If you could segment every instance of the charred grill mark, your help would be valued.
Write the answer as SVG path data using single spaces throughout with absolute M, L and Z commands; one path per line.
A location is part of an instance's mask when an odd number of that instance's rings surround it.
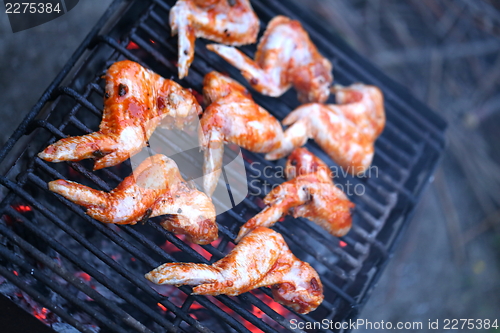
M 181 214 L 182 213 L 182 209 L 180 207 L 177 211 L 178 214 Z
M 150 217 L 152 213 L 152 209 L 150 208 L 148 208 L 143 216 L 140 221 L 140 223 L 144 225 Z
M 109 98 L 110 96 L 109 92 L 105 92 L 105 98 Z
M 251 78 L 250 80 L 250 84 L 253 85 L 257 85 L 259 82 L 260 81 L 256 78 Z
M 163 109 L 165 106 L 165 99 L 161 96 L 157 98 L 157 105 L 158 109 Z
M 128 93 L 128 87 L 125 85 L 120 83 L 118 86 L 118 94 L 121 98 L 122 97 Z
M 318 282 L 317 282 L 316 278 L 313 277 L 310 281 L 311 286 L 313 290 L 313 291 L 317 292 L 321 291 L 321 289 Z
M 92 154 L 95 158 L 100 159 L 98 158 L 102 158 L 108 154 L 110 153 L 106 153 L 98 149 L 99 150 L 95 150 Z
M 236 5 L 236 0 L 227 0 L 229 6 L 234 7 L 232 6 Z

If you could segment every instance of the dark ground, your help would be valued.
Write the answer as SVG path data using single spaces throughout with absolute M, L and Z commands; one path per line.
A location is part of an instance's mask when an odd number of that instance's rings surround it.
M 499 139 L 500 135 L 500 13 L 489 2 L 460 0 L 369 0 L 308 0 L 307 4 L 321 15 L 359 52 L 367 57 L 394 79 L 406 86 L 417 96 L 449 121 L 448 148 L 434 181 L 425 193 L 407 233 L 360 317 L 372 321 L 421 321 L 425 324 L 430 319 L 500 319 L 500 171 Z M 5 141 L 56 75 L 111 1 L 88 1 L 81 1 L 75 9 L 52 22 L 15 34 L 11 33 L 6 14 L 0 13 L 0 145 Z

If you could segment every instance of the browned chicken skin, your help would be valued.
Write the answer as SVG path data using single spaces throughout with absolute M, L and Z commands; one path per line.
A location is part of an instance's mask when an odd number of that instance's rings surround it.
M 193 122 L 202 111 L 194 96 L 190 92 L 173 81 L 165 79 L 136 63 L 126 60 L 115 63 L 109 68 L 105 77 L 106 81 L 103 116 L 99 131 L 82 136 L 64 138 L 46 148 L 43 152 L 39 153 L 39 157 L 49 162 L 76 161 L 91 158 L 96 160 L 94 170 L 119 164 L 138 152 L 147 145 L 148 139 L 158 125 L 165 125 L 169 127 L 172 123 L 181 130 L 184 125 Z
M 127 224 L 133 224 L 151 217 L 169 214 L 161 224 L 165 229 L 174 233 L 186 235 L 188 240 L 199 244 L 208 244 L 218 238 L 218 228 L 215 222 L 215 209 L 211 201 L 204 193 L 192 188 L 183 179 L 175 162 L 164 155 L 159 154 L 148 158 L 135 169 L 133 174 L 125 178 L 115 189 L 108 193 L 96 190 L 80 184 L 64 180 L 49 181 L 49 189 L 82 206 L 86 207 L 88 215 L 104 223 Z
M 235 81 L 216 72 L 210 72 L 205 76 L 203 90 L 205 101 L 208 105 L 201 119 L 200 146 L 205 150 L 204 171 L 204 190 L 209 196 L 213 193 L 220 175 L 223 160 L 224 144 L 228 142 L 234 143 L 253 152 L 262 153 L 270 152 L 280 147 L 283 136 L 283 130 L 278 120 L 257 104 L 253 100 L 244 87 Z
M 268 228 L 260 227 L 250 233 L 225 257 L 211 265 L 191 263 L 168 263 L 160 266 L 147 274 L 146 278 L 156 284 L 189 285 L 197 285 L 193 289 L 193 294 L 214 296 L 222 294 L 235 296 L 259 287 L 270 286 L 275 300 L 291 308 L 300 313 L 308 313 L 316 309 L 323 300 L 323 286 L 316 271 L 309 264 L 299 260 L 292 254 L 282 236 L 278 233 Z
M 223 44 L 236 46 L 255 43 L 259 29 L 259 21 L 252 8 L 249 0 L 178 0 L 174 7 L 170 11 L 169 18 L 172 35 L 179 34 L 178 47 L 178 63 L 179 77 L 182 78 L 188 75 L 188 71 L 194 57 L 196 38 L 205 38 Z
M 221 45 L 213 44 L 207 46 L 209 50 L 214 51 L 232 65 L 238 68 L 254 89 L 265 95 L 276 97 L 280 96 L 293 85 L 298 93 L 298 98 L 302 103 L 313 102 L 325 102 L 330 94 L 329 88 L 333 81 L 331 63 L 319 53 L 316 47 L 311 41 L 307 33 L 299 22 L 284 16 L 277 16 L 271 20 L 264 34 L 259 43 L 254 61 L 235 48 Z
M 248 232 L 257 227 L 262 226 L 269 227 L 273 225 L 283 216 L 289 214 L 296 218 L 301 217 L 309 219 L 323 228 L 334 236 L 344 236 L 350 230 L 352 222 L 351 210 L 354 206 L 342 191 L 333 184 L 328 167 L 321 160 L 304 148 L 298 148 L 288 157 L 286 168 L 287 181 L 276 187 L 264 198 L 264 202 L 267 206 L 258 214 L 246 222 L 241 228 L 236 241 L 240 241 Z
M 274 160 L 284 157 L 293 151 L 294 147 L 299 147 L 305 144 L 309 138 L 313 138 L 318 145 L 337 163 L 345 170 L 354 175 L 360 175 L 370 166 L 373 158 L 375 141 L 382 131 L 385 125 L 385 112 L 382 92 L 377 87 L 363 84 L 354 84 L 348 87 L 335 86 L 334 90 L 336 94 L 337 104 L 325 104 L 313 103 L 303 105 L 293 111 L 281 122 L 285 125 L 289 125 L 285 132 L 285 137 L 280 148 L 266 155 L 266 159 Z

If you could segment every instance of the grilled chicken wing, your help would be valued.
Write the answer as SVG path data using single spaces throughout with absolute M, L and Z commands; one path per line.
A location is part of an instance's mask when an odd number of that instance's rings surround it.
M 299 22 L 283 16 L 278 16 L 271 20 L 264 34 L 259 43 L 254 61 L 235 48 L 216 44 L 207 45 L 208 49 L 215 52 L 231 64 L 239 69 L 254 89 L 265 95 L 276 97 L 281 95 L 293 85 L 298 93 L 298 98 L 302 103 L 311 102 L 325 102 L 330 94 L 329 88 L 333 80 L 331 63 L 320 54 Z
M 257 104 L 253 100 L 245 88 L 235 81 L 216 72 L 212 72 L 205 75 L 203 92 L 206 103 L 209 104 L 201 118 L 200 145 L 205 151 L 204 156 L 204 188 L 208 196 L 212 194 L 217 184 L 221 171 L 224 147 L 224 143 L 231 142 L 251 151 L 261 153 L 273 151 L 279 147 L 284 137 L 282 127 L 278 120 Z
M 298 148 L 289 156 L 285 170 L 288 180 L 276 187 L 264 198 L 264 202 L 267 206 L 264 210 L 246 222 L 241 228 L 236 241 L 240 241 L 248 232 L 260 226 L 271 227 L 283 216 L 289 214 L 296 218 L 303 217 L 311 220 L 335 236 L 344 236 L 350 230 L 352 222 L 351 210 L 354 206 L 340 189 L 334 185 L 330 177 L 330 170 L 321 160 L 304 148 Z
M 134 62 L 126 60 L 114 63 L 108 70 L 105 77 L 106 81 L 103 116 L 99 131 L 83 136 L 64 138 L 46 148 L 43 152 L 39 153 L 39 157 L 49 162 L 76 161 L 93 157 L 95 161 L 94 170 L 119 164 L 138 152 L 147 145 L 148 139 L 163 119 L 163 125 L 175 124 L 179 129 L 196 119 L 202 110 L 195 98 L 190 92 L 171 80 L 167 80 Z
M 193 294 L 204 295 L 218 295 L 223 294 L 235 296 L 259 287 L 270 286 L 275 300 L 291 308 L 300 313 L 307 313 L 316 309 L 323 300 L 323 287 L 316 271 L 307 263 L 301 261 L 292 254 L 282 236 L 278 233 L 268 228 L 260 227 L 250 233 L 225 257 L 211 265 L 190 263 L 169 263 L 162 265 L 145 275 L 147 279 L 157 284 L 188 285 L 197 285 L 193 289 Z
M 174 7 L 170 11 L 170 15 L 169 19 L 172 35 L 179 34 L 178 45 L 178 65 L 179 77 L 182 78 L 188 75 L 188 71 L 194 57 L 196 38 L 205 38 L 216 42 L 235 46 L 240 45 L 251 44 L 256 41 L 259 28 L 259 21 L 250 4 L 249 0 L 178 0 Z
M 364 172 L 370 165 L 373 158 L 375 141 L 382 131 L 385 124 L 385 116 L 382 92 L 377 87 L 361 84 L 355 84 L 348 87 L 334 87 L 338 104 L 330 104 L 326 105 L 316 103 L 303 105 L 290 113 L 283 121 L 283 125 L 291 125 L 285 132 L 285 138 L 280 148 L 266 155 L 266 159 L 275 160 L 288 155 L 294 148 L 304 145 L 309 138 L 313 138 L 320 147 L 337 163 L 347 171 L 354 175 L 358 175 Z
M 134 224 L 152 217 L 169 214 L 161 224 L 165 229 L 174 233 L 186 235 L 188 240 L 200 244 L 207 244 L 217 239 L 218 235 L 218 228 L 215 222 L 215 209 L 211 201 L 204 193 L 192 188 L 183 179 L 175 162 L 164 155 L 159 154 L 148 158 L 137 167 L 133 174 L 125 178 L 115 189 L 108 193 L 96 190 L 80 184 L 63 180 L 50 181 L 48 185 L 50 190 L 61 195 L 77 204 L 86 207 L 88 215 L 104 223 L 127 224 Z

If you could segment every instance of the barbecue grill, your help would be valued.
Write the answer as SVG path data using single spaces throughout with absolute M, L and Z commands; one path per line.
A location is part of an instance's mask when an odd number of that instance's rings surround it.
M 185 87 L 201 93 L 203 76 L 213 69 L 225 73 L 246 85 L 239 72 L 204 48 L 208 41 L 198 40 L 195 57 L 188 78 L 177 80 L 177 37 L 170 37 L 167 13 L 176 0 L 123 1 L 115 0 L 0 152 L 1 215 L 0 232 L 0 292 L 58 332 L 72 327 L 83 332 L 303 332 L 291 325 L 290 321 L 315 322 L 326 319 L 338 322 L 356 318 L 384 268 L 402 232 L 410 220 L 415 206 L 425 186 L 430 180 L 444 146 L 445 122 L 439 117 L 349 48 L 346 44 L 305 9 L 292 2 L 251 0 L 264 30 L 270 18 L 280 14 L 300 20 L 321 53 L 333 63 L 335 82 L 346 85 L 356 82 L 378 85 L 384 93 L 387 122 L 385 130 L 377 141 L 373 166 L 377 167 L 369 176 L 358 178 L 340 173 L 334 182 L 343 185 L 362 186 L 363 192 L 349 197 L 357 205 L 353 215 L 353 228 L 347 236 L 340 238 L 330 236 L 307 220 L 288 217 L 273 228 L 281 233 L 296 256 L 310 263 L 318 272 L 324 285 L 325 301 L 317 310 L 307 315 L 301 315 L 273 301 L 270 290 L 263 288 L 235 297 L 222 296 L 210 297 L 191 295 L 191 287 L 153 286 L 142 275 L 165 262 L 178 261 L 212 263 L 227 254 L 234 246 L 233 240 L 240 226 L 261 209 L 263 195 L 248 195 L 243 201 L 217 217 L 221 238 L 210 245 L 193 245 L 161 228 L 156 217 L 143 225 L 127 226 L 105 225 L 87 216 L 82 208 L 48 191 L 47 182 L 61 177 L 109 191 L 132 171 L 128 163 L 93 172 L 91 161 L 51 164 L 40 159 L 35 155 L 52 142 L 68 135 L 82 135 L 96 130 L 101 119 L 104 90 L 101 76 L 111 63 L 125 59 L 133 60 L 167 78 L 173 78 Z M 259 185 L 280 183 L 284 179 L 265 177 L 262 168 L 283 166 L 283 161 L 265 161 L 263 156 L 242 150 L 249 180 L 257 179 Z M 281 120 L 299 104 L 293 91 L 272 99 L 252 92 L 255 101 Z M 336 165 L 311 141 L 307 147 L 331 166 Z M 253 45 L 240 48 L 253 58 Z M 314 332 L 339 331 L 333 327 Z M 231 174 L 222 173 L 227 182 Z

